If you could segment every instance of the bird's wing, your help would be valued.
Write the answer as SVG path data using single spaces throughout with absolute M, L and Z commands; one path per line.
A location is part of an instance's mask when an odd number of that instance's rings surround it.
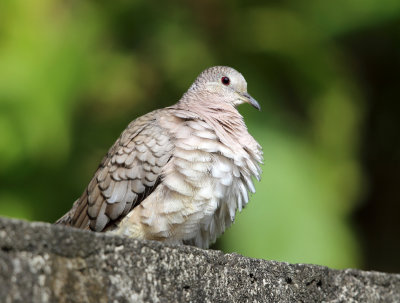
M 154 111 L 131 122 L 127 128 L 111 148 L 103 160 L 83 195 L 75 203 L 70 213 L 61 218 L 57 223 L 64 224 L 69 220 L 68 225 L 84 229 L 89 227 L 95 231 L 102 231 L 120 220 L 130 211 L 154 191 L 160 181 L 162 169 L 170 159 L 173 147 L 173 143 L 168 133 L 158 122 L 159 111 Z

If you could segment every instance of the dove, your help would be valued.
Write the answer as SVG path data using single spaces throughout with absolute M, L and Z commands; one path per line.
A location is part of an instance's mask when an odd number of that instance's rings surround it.
M 139 239 L 155 240 L 173 244 L 184 244 L 207 248 L 234 222 L 236 212 L 241 210 L 249 201 L 249 194 L 255 192 L 253 178 L 260 180 L 263 159 L 262 148 L 249 133 L 242 116 L 235 107 L 246 102 L 260 111 L 260 105 L 247 91 L 247 83 L 242 74 L 232 68 L 223 66 L 214 66 L 203 71 L 175 105 L 153 111 L 132 121 L 122 133 L 103 159 L 92 179 L 80 198 L 73 205 L 71 209 L 55 223 L 77 228 L 126 236 Z

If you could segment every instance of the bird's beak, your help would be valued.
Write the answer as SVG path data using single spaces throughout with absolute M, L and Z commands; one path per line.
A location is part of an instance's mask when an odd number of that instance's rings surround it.
M 259 110 L 260 112 L 261 108 L 259 104 L 251 95 L 246 92 L 242 94 L 242 100 L 247 103 L 248 103 L 258 110 Z

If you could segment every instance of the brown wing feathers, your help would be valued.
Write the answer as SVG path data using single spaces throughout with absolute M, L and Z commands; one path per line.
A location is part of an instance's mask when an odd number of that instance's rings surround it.
M 85 229 L 89 228 L 96 231 L 101 231 L 118 221 L 137 205 L 153 192 L 158 183 L 163 166 L 167 163 L 170 158 L 173 146 L 168 134 L 157 122 L 157 110 L 144 116 L 132 122 L 115 143 L 103 160 L 90 183 L 80 199 L 76 201 L 72 211 L 56 222 L 66 224 Z

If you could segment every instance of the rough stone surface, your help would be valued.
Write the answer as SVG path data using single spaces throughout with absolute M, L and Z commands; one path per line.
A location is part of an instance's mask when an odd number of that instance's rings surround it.
M 16 220 L 0 218 L 0 294 L 1 302 L 256 302 L 400 302 L 400 275 L 361 271 L 352 269 L 342 270 L 334 270 L 321 266 L 301 264 L 291 264 L 247 258 L 236 254 L 224 254 L 218 251 L 204 250 L 186 246 L 171 246 L 149 241 L 140 241 L 43 223 L 32 223 Z

